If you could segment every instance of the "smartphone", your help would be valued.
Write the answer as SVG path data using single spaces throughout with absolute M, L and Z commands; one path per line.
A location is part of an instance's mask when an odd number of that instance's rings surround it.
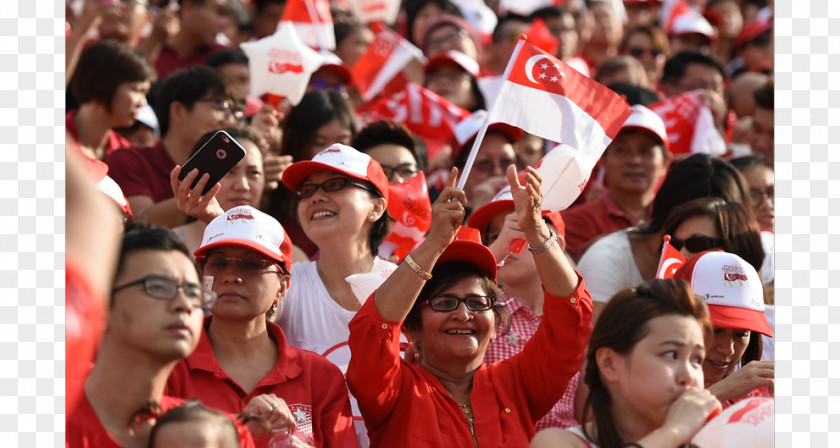
M 194 169 L 199 169 L 199 176 L 189 188 L 193 189 L 205 172 L 211 176 L 202 193 L 203 196 L 230 171 L 245 155 L 245 149 L 232 137 L 223 130 L 219 130 L 204 144 L 192 156 L 183 166 L 178 178 L 182 180 Z

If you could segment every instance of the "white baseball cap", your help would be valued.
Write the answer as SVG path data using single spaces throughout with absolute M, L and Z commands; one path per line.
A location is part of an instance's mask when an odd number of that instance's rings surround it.
M 695 293 L 706 301 L 713 325 L 720 328 L 743 329 L 757 332 L 772 337 L 774 333 L 764 314 L 763 287 L 757 271 L 743 259 L 735 254 L 719 251 L 707 251 L 696 255 L 690 259 L 676 271 L 674 277 L 688 281 Z
M 641 129 L 647 131 L 657 137 L 665 146 L 666 150 L 670 150 L 670 146 L 668 140 L 667 130 L 663 120 L 657 113 L 642 105 L 638 104 L 631 106 L 632 114 L 622 125 L 621 130 L 628 129 Z
M 338 143 L 336 143 L 316 154 L 310 161 L 300 161 L 293 164 L 283 172 L 282 180 L 285 186 L 293 191 L 310 175 L 322 171 L 334 171 L 355 179 L 370 182 L 387 201 L 388 197 L 388 180 L 378 162 L 367 154 L 359 151 L 352 147 Z
M 222 215 L 217 217 L 210 222 L 205 229 L 200 247 L 193 254 L 198 257 L 206 253 L 209 249 L 220 246 L 240 246 L 252 249 L 280 263 L 284 263 L 287 273 L 292 263 L 293 252 L 292 243 L 282 226 L 275 218 L 250 206 L 238 206 L 230 209 Z
M 698 13 L 688 13 L 678 17 L 674 22 L 670 34 L 672 36 L 676 36 L 690 34 L 700 34 L 707 37 L 710 40 L 715 39 L 716 35 L 714 29 L 708 21 L 708 20 Z

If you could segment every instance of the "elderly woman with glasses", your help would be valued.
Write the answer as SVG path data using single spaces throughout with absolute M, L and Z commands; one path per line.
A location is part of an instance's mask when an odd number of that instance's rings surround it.
M 273 218 L 247 205 L 232 208 L 207 224 L 201 245 L 195 253 L 196 260 L 202 269 L 204 287 L 212 288 L 217 298 L 204 322 L 198 347 L 190 357 L 178 363 L 168 379 L 167 392 L 177 397 L 201 400 L 205 405 L 233 414 L 256 414 L 268 420 L 274 428 L 290 427 L 300 440 L 316 446 L 357 446 L 347 391 L 341 371 L 334 365 L 316 354 L 296 348 L 289 343 L 281 328 L 271 322 L 289 289 L 289 268 L 292 262 L 292 243 L 282 226 Z M 267 447 L 269 434 L 254 437 L 257 447 Z M 203 188 L 202 181 L 195 188 Z
M 541 219 L 541 179 L 533 168 L 528 168 L 526 185 L 520 185 L 515 168 L 507 169 L 517 215 L 535 261 L 545 295 L 545 318 L 530 344 L 519 354 L 488 367 L 483 361 L 488 344 L 503 333 L 505 325 L 496 282 L 496 261 L 491 252 L 478 241 L 477 230 L 460 226 L 464 216 L 465 192 L 455 188 L 457 169 L 452 172 L 448 184 L 434 204 L 432 227 L 427 238 L 367 300 L 350 325 L 350 348 L 353 355 L 347 373 L 348 384 L 365 419 L 372 447 L 408 446 L 415 447 L 525 447 L 534 433 L 535 422 L 551 409 L 581 365 L 584 347 L 591 328 L 591 299 L 580 276 L 571 267 L 557 242 L 557 237 Z M 418 364 L 400 359 L 399 340 L 403 327 L 411 336 L 420 356 Z

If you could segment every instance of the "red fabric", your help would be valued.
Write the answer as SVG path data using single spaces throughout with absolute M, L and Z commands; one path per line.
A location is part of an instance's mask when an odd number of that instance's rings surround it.
M 123 445 L 118 444 L 102 425 L 86 396 L 82 394 L 75 412 L 68 416 L 66 428 L 66 448 L 119 448 Z M 164 395 L 160 401 L 161 410 L 165 412 L 174 407 L 183 404 L 185 400 Z
M 124 148 L 116 151 L 104 161 L 109 165 L 109 176 L 114 179 L 121 188 L 125 196 L 129 197 L 137 195 L 150 197 L 156 203 L 174 196 L 170 184 L 169 175 L 175 164 L 164 147 L 162 142 L 158 142 L 155 146 L 144 148 L 134 147 Z
M 108 130 L 109 139 L 105 149 L 105 157 L 109 156 L 118 149 L 130 147 L 131 145 L 129 141 L 113 130 Z M 65 124 L 67 132 L 74 138 L 77 143 L 81 141 L 75 121 L 75 117 L 78 112 L 78 108 L 67 112 L 65 119 Z
M 390 214 L 395 220 L 392 230 L 386 237 L 384 241 L 397 247 L 391 252 L 396 255 L 400 261 L 423 240 L 431 225 L 431 204 L 425 179 L 425 174 L 421 171 L 414 177 L 401 184 L 389 184 L 389 190 L 388 209 Z
M 543 317 L 535 314 L 532 310 L 511 297 L 507 297 L 508 301 L 506 307 L 511 316 L 511 327 L 509 332 L 489 345 L 483 361 L 488 365 L 507 359 L 522 351 L 526 344 L 535 334 Z M 555 405 L 548 414 L 539 421 L 536 427 L 537 431 L 550 427 L 566 428 L 577 426 L 578 422 L 574 416 L 574 408 L 576 393 L 580 378 L 579 371 L 570 381 L 562 397 Z
M 337 366 L 314 353 L 289 346 L 280 327 L 273 323 L 268 323 L 269 336 L 278 344 L 278 360 L 276 365 L 249 394 L 223 371 L 216 358 L 206 331 L 213 317 L 207 317 L 198 347 L 190 356 L 176 365 L 168 380 L 166 393 L 173 396 L 200 400 L 208 406 L 233 414 L 240 413 L 256 395 L 272 393 L 285 400 L 297 420 L 296 433 L 314 437 L 315 447 L 354 447 L 357 443 L 347 389 L 341 372 Z M 266 447 L 271 434 L 255 438 L 256 446 Z
M 537 17 L 532 23 L 529 29 L 525 33 L 527 36 L 530 43 L 536 46 L 549 54 L 556 55 L 559 48 L 560 42 L 550 31 L 542 18 Z
M 475 448 L 469 426 L 458 404 L 453 400 L 437 378 L 425 369 L 401 359 L 399 346 L 401 322 L 385 322 L 377 310 L 372 295 L 350 323 L 349 345 L 353 354 L 346 375 L 351 392 L 358 401 L 371 441 L 371 447 L 421 447 Z M 475 415 L 474 426 L 478 447 L 527 447 L 535 432 L 534 427 L 537 420 L 546 414 L 562 395 L 569 381 L 580 368 L 591 327 L 592 300 L 580 276 L 580 285 L 570 298 L 562 298 L 546 294 L 543 323 L 523 351 L 513 357 L 490 366 L 484 364 L 474 373 L 471 402 Z
M 159 80 L 163 80 L 176 71 L 196 65 L 204 65 L 209 57 L 216 52 L 228 48 L 219 44 L 215 44 L 201 49 L 185 57 L 179 57 L 173 49 L 166 45 L 162 48 L 160 54 L 155 62 L 155 67 Z
M 702 96 L 702 91 L 691 91 L 667 99 L 661 102 L 653 104 L 648 107 L 662 117 L 667 129 L 671 152 L 675 154 L 692 154 L 692 143 L 696 130 L 696 125 L 702 108 L 708 108 L 708 102 Z
M 370 99 L 381 92 L 371 90 L 373 82 L 383 70 L 382 77 L 391 79 L 383 87 L 384 94 L 389 96 L 404 87 L 404 77 L 395 81 L 394 77 L 401 73 L 402 66 L 398 67 L 392 67 L 391 62 L 396 57 L 401 57 L 403 52 L 408 52 L 407 47 L 411 44 L 394 31 L 385 27 L 381 27 L 376 32 L 374 41 L 370 44 L 365 52 L 356 62 L 351 70 L 354 84 L 364 99 Z M 395 90 L 391 84 L 397 84 Z
M 560 212 L 566 227 L 566 251 L 575 261 L 579 261 L 586 249 L 598 238 L 606 234 L 636 225 L 611 197 L 608 191 L 599 200 L 575 206 Z
M 75 260 L 68 258 L 66 262 L 65 276 L 66 282 L 66 323 L 65 342 L 67 358 L 66 363 L 66 409 L 69 415 L 73 414 L 77 401 L 83 399 L 83 384 L 95 355 L 100 340 L 103 334 L 105 321 L 105 298 L 94 293 L 88 280 Z

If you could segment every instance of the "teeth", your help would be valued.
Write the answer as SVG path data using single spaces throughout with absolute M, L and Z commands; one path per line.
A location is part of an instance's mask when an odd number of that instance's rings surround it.
M 451 330 L 450 329 L 449 334 L 463 334 L 468 335 L 473 334 L 473 331 L 471 330 Z
M 321 212 L 314 213 L 312 217 L 315 218 L 327 216 L 333 216 L 334 214 L 333 212 L 327 211 L 321 211 Z

